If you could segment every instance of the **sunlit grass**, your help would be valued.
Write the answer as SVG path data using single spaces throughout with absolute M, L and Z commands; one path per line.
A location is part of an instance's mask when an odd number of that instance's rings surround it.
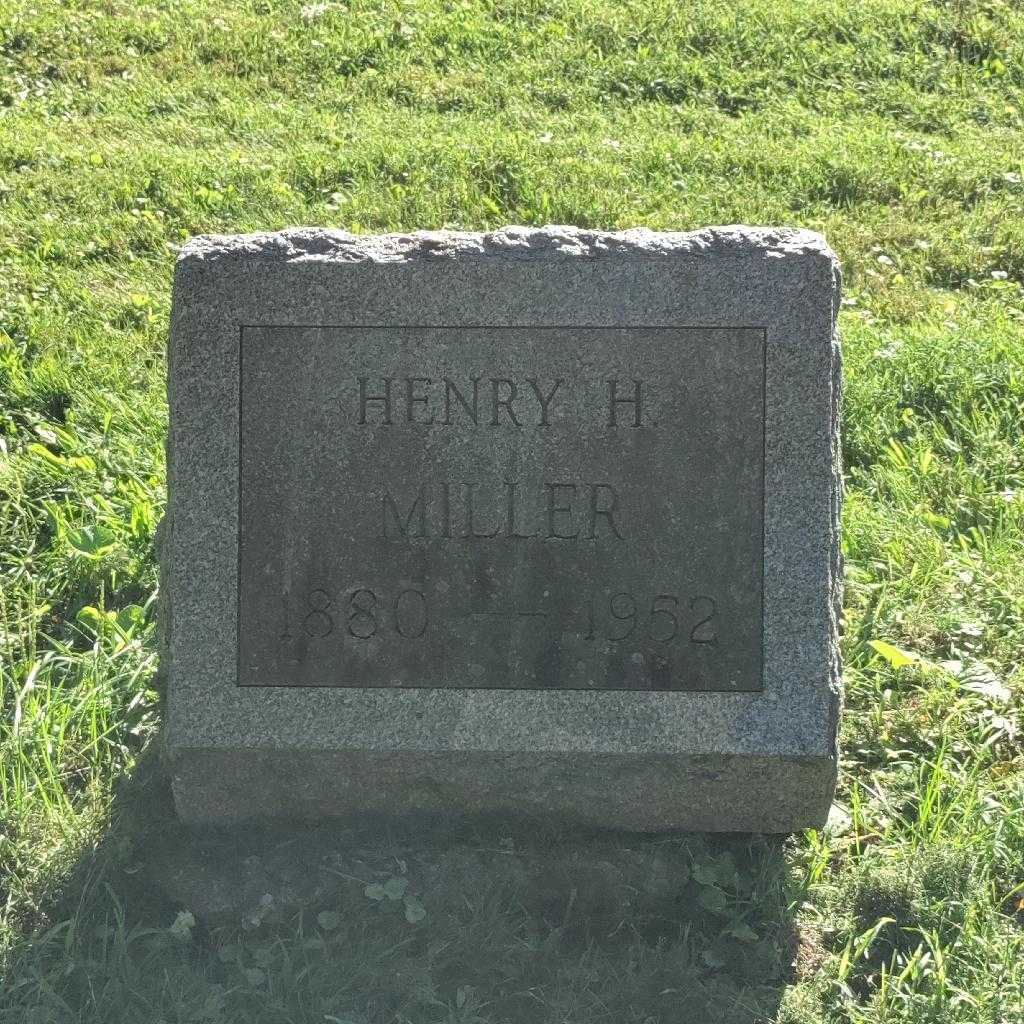
M 747 0 L 743 3 L 581 0 L 246 2 L 14 2 L 0 9 L 0 967 L 0 1021 L 447 1021 L 1009 1022 L 1024 1019 L 1024 744 L 1021 737 L 1024 631 L 1024 12 L 999 0 Z M 164 354 L 174 250 L 188 235 L 312 223 L 359 231 L 494 227 L 510 222 L 677 229 L 729 222 L 801 224 L 824 232 L 844 263 L 846 695 L 840 796 L 830 826 L 782 844 L 755 839 L 599 839 L 469 831 L 448 837 L 327 832 L 302 839 L 312 876 L 334 864 L 331 887 L 293 900 L 212 841 L 204 861 L 173 827 L 158 776 L 124 787 L 159 723 L 155 657 L 156 525 L 164 507 Z M 205 918 L 202 887 L 156 891 L 162 872 L 202 880 L 220 856 L 235 910 Z M 270 865 L 277 847 L 248 837 L 253 859 Z M 400 898 L 374 898 L 395 878 Z

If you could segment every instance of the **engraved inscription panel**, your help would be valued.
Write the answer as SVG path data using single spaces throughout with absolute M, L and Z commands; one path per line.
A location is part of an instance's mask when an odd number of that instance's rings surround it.
M 760 328 L 442 327 L 277 327 L 244 327 L 241 333 L 239 513 L 238 676 L 239 685 L 709 691 L 754 691 L 762 689 L 765 341 Z

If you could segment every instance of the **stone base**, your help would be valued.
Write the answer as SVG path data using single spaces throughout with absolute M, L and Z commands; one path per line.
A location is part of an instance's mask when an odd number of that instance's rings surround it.
M 189 824 L 230 824 L 258 817 L 315 820 L 367 813 L 443 815 L 548 819 L 585 828 L 613 828 L 649 832 L 678 830 L 784 833 L 825 824 L 836 780 L 836 761 L 828 757 L 679 756 L 457 752 L 438 753 L 215 750 L 179 750 L 170 765 L 175 802 L 180 816 Z

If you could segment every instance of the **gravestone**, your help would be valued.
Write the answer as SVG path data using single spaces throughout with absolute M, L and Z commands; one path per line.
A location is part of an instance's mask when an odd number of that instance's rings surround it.
M 367 811 L 545 816 L 592 826 L 784 832 L 823 822 L 834 790 L 840 689 L 837 638 L 840 603 L 838 265 L 821 238 L 808 232 L 730 227 L 689 234 L 510 228 L 494 234 L 425 233 L 368 237 L 314 230 L 191 240 L 177 261 L 169 368 L 169 511 L 163 548 L 164 670 L 168 678 L 165 742 L 177 807 L 188 822 L 229 822 L 262 815 L 313 818 Z

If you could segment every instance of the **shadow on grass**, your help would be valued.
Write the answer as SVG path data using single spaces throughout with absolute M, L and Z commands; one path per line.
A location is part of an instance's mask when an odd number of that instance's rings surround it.
M 0 1002 L 0 1021 L 313 1021 L 348 1024 L 377 1022 L 713 1021 L 750 1023 L 773 1020 L 785 987 L 792 982 L 798 943 L 791 910 L 801 902 L 781 839 L 749 836 L 583 834 L 536 824 L 367 820 L 310 826 L 276 824 L 224 831 L 188 831 L 175 821 L 167 782 L 151 757 L 122 788 L 111 825 L 101 844 L 76 864 L 44 930 L 16 952 Z

